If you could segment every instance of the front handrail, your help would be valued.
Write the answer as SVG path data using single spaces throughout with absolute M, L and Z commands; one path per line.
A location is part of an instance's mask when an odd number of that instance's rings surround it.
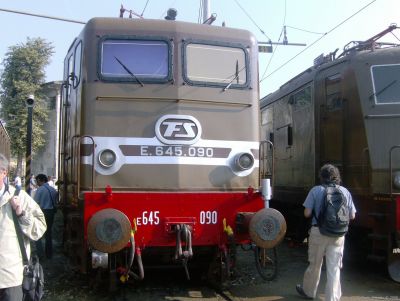
M 394 195 L 400 195 L 400 193 L 397 193 L 393 192 L 393 165 L 392 158 L 393 150 L 396 149 L 400 149 L 400 145 L 395 145 L 390 148 L 389 156 L 389 160 L 390 178 L 390 196 L 392 197 Z
M 261 187 L 261 180 L 264 178 L 268 178 L 268 176 L 271 180 L 271 186 L 273 190 L 274 184 L 274 147 L 273 143 L 269 140 L 263 140 L 265 141 L 260 142 L 260 148 L 259 153 L 260 158 L 259 179 L 259 184 Z M 269 158 L 268 159 L 269 152 L 271 155 L 271 165 L 268 175 L 266 172 L 265 168 L 268 164 Z M 268 146 L 270 146 L 270 151 L 268 150 Z
M 92 150 L 92 169 L 91 186 L 91 190 L 93 193 L 94 189 L 95 167 L 94 163 L 95 157 L 95 144 L 93 136 L 85 135 L 84 136 L 80 136 L 78 140 L 78 155 L 79 153 L 78 160 L 78 168 L 80 168 L 81 162 L 81 145 L 82 139 L 86 138 L 90 139 L 93 147 Z M 80 171 L 78 171 L 77 178 L 77 195 L 79 199 L 80 189 Z

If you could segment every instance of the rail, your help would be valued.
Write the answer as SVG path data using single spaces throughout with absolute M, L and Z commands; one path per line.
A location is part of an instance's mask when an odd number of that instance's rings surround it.
M 259 185 L 261 186 L 261 180 L 267 178 L 271 179 L 271 186 L 273 190 L 274 184 L 274 147 L 273 143 L 269 140 L 265 140 L 261 142 L 260 143 L 260 147 L 259 151 L 260 157 L 259 180 L 260 181 Z
M 392 197 L 394 195 L 400 195 L 400 193 L 398 192 L 393 192 L 393 164 L 392 160 L 393 150 L 398 149 L 400 149 L 400 145 L 395 145 L 390 148 L 389 156 L 389 160 L 390 176 L 390 196 Z
M 102 101 L 107 100 L 125 100 L 146 101 L 156 101 L 177 102 L 175 103 L 184 102 L 193 102 L 210 104 L 219 105 L 227 105 L 234 106 L 251 107 L 252 105 L 253 104 L 238 102 L 232 102 L 212 100 L 194 99 L 179 98 L 173 99 L 175 98 L 155 97 L 132 97 L 110 96 L 98 96 L 97 95 L 96 100 Z

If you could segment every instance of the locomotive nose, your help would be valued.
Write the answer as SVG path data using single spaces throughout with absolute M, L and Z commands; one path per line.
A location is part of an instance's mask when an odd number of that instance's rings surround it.
M 269 249 L 274 247 L 280 243 L 283 239 L 285 235 L 287 226 L 286 227 L 286 222 L 283 216 L 280 212 L 275 209 L 271 208 L 265 208 L 260 210 L 251 218 L 249 226 L 249 233 L 251 238 L 257 246 L 262 248 Z

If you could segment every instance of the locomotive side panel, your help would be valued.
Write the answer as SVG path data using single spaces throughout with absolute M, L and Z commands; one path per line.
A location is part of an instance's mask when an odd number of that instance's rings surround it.
M 288 233 L 300 238 L 307 229 L 307 225 L 303 216 L 302 204 L 309 189 L 315 182 L 315 163 L 316 159 L 315 140 L 315 124 L 314 85 L 310 78 L 310 74 L 306 74 L 302 77 L 296 78 L 292 84 L 283 86 L 276 94 L 272 95 L 270 103 L 261 102 L 261 111 L 263 123 L 262 128 L 263 135 L 274 144 L 274 176 L 273 198 L 270 203 L 272 207 L 282 212 L 288 222 Z
M 312 78 L 314 105 L 314 110 L 311 114 L 316 122 L 309 130 L 315 132 L 315 157 L 314 182 L 300 188 L 293 185 L 292 175 L 287 167 L 288 163 L 275 155 L 275 181 L 273 205 L 282 210 L 288 220 L 289 235 L 301 240 L 307 235 L 306 221 L 302 216 L 302 204 L 308 190 L 315 184 L 319 184 L 318 169 L 325 163 L 333 163 L 339 167 L 344 185 L 351 191 L 357 210 L 357 215 L 349 234 L 349 246 L 361 245 L 368 254 L 368 258 L 382 261 L 387 260 L 389 271 L 393 279 L 397 278 L 399 257 L 395 251 L 399 244 L 400 219 L 398 215 L 400 206 L 400 164 L 400 142 L 397 130 L 400 125 L 400 102 L 398 98 L 400 87 L 398 80 L 400 69 L 400 48 L 390 45 L 381 49 L 371 39 L 344 52 L 339 59 L 328 60 L 309 69 L 280 88 L 281 91 L 271 94 L 262 100 L 261 110 L 271 110 L 275 104 L 297 91 L 300 85 L 307 83 L 305 74 L 309 73 Z M 282 113 L 283 119 L 288 114 L 294 114 L 292 108 L 288 108 Z M 302 136 L 293 131 L 294 141 Z M 281 193 L 281 187 L 285 187 L 287 193 Z M 396 27 L 392 27 L 382 33 L 386 33 Z M 275 140 L 275 144 L 278 148 L 280 142 Z M 274 116 L 274 121 L 280 116 Z M 305 230 L 299 234 L 299 229 Z
M 355 62 L 356 69 L 360 84 L 360 95 L 368 141 L 368 149 L 370 157 L 372 173 L 371 178 L 371 186 L 373 193 L 385 193 L 391 190 L 393 180 L 387 170 L 390 170 L 390 149 L 394 146 L 400 144 L 400 140 L 396 129 L 399 125 L 399 118 L 400 110 L 398 93 L 399 89 L 398 80 L 398 75 L 400 71 L 400 66 L 399 49 L 398 47 L 374 54 L 368 53 L 361 56 Z M 399 149 L 394 149 L 392 155 L 392 169 L 397 171 L 400 167 L 400 153 Z M 399 192 L 399 187 L 393 187 L 394 192 Z

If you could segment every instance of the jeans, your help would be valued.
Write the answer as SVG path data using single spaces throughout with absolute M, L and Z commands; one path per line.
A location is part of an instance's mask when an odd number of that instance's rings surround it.
M 47 229 L 45 233 L 42 238 L 37 241 L 36 242 L 36 247 L 37 253 L 40 258 L 43 258 L 44 253 L 43 250 L 43 241 L 45 238 L 45 253 L 46 257 L 50 259 L 52 256 L 52 229 L 55 213 L 56 211 L 53 209 L 42 209 L 42 210 L 44 214 L 47 226 Z

